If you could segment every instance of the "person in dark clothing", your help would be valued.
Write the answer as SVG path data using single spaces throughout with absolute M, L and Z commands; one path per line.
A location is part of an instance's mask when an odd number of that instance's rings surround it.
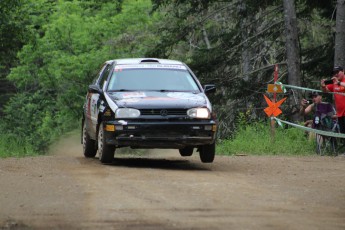
M 320 92 L 311 92 L 312 102 L 310 105 L 306 99 L 302 99 L 300 113 L 303 115 L 307 115 L 313 113 L 313 119 L 311 120 L 306 121 L 305 125 L 307 126 L 311 126 L 313 128 L 331 131 L 334 125 L 334 120 L 336 119 L 335 110 L 332 104 L 325 102 L 322 101 L 322 96 Z

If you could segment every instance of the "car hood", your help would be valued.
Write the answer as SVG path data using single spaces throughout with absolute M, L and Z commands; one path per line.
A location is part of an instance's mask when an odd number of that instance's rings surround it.
M 186 109 L 196 107 L 208 107 L 208 99 L 204 93 L 180 92 L 166 92 L 144 91 L 140 92 L 136 91 L 134 92 L 109 92 L 108 94 L 113 102 L 119 107 L 127 107 L 140 109 L 151 108 L 184 108 Z

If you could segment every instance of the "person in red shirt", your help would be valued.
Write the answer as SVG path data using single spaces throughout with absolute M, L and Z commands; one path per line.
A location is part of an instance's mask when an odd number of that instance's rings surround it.
M 328 82 L 325 79 L 321 80 L 321 83 L 322 91 L 327 92 L 335 92 L 334 97 L 336 109 L 338 120 L 340 131 L 341 133 L 345 133 L 345 80 L 344 71 L 343 67 L 339 66 L 335 66 L 333 69 L 332 75 L 332 79 L 333 83 L 329 84 L 325 84 Z M 342 94 L 338 93 L 343 93 L 343 96 Z

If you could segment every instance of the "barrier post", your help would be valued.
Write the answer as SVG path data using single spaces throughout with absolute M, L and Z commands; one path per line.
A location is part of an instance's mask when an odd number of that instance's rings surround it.
M 270 126 L 271 134 L 271 142 L 274 143 L 275 141 L 275 118 L 274 120 L 272 115 L 271 118 Z M 275 85 L 278 79 L 278 66 L 279 65 L 275 64 L 274 71 L 274 83 Z M 276 103 L 276 94 L 278 94 L 274 92 L 273 95 L 273 103 Z
M 275 142 L 275 124 L 276 122 L 275 117 L 279 116 L 282 112 L 279 108 L 279 107 L 286 99 L 286 97 L 282 99 L 277 102 L 276 97 L 277 97 L 277 93 L 283 93 L 282 86 L 281 88 L 281 83 L 277 85 L 278 75 L 278 66 L 276 63 L 274 70 L 274 84 L 268 84 L 267 92 L 269 93 L 273 93 L 273 97 L 272 102 L 265 94 L 263 95 L 268 105 L 268 107 L 264 109 L 264 111 L 271 120 L 270 123 L 271 138 L 271 142 Z

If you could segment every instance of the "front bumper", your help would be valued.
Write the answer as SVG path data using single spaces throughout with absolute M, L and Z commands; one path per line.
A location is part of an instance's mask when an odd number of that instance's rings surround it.
M 197 146 L 214 143 L 216 136 L 216 128 L 217 130 L 216 122 L 212 120 L 207 120 L 205 121 L 147 121 L 143 122 L 135 121 L 109 121 L 105 123 L 104 129 L 106 143 L 120 147 L 129 146 L 133 148 L 183 148 L 189 146 L 197 147 Z

